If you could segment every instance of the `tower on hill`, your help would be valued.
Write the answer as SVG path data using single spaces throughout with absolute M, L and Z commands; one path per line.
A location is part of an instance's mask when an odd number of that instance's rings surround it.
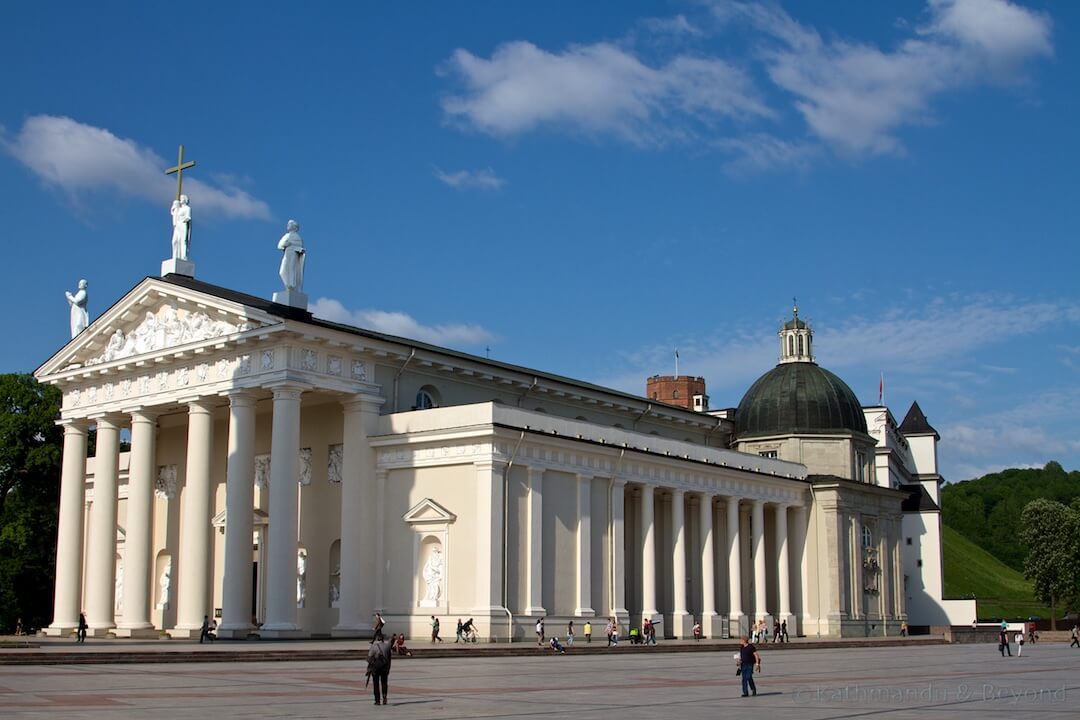
M 646 395 L 649 399 L 699 412 L 706 412 L 709 408 L 709 399 L 706 393 L 706 385 L 703 377 L 683 376 L 684 375 L 670 376 L 655 375 L 647 378 Z

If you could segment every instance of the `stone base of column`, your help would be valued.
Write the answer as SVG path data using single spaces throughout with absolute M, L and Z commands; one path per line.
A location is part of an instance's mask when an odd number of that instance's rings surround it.
M 702 634 L 704 638 L 713 639 L 718 639 L 722 637 L 722 617 L 714 613 L 703 613 L 701 620 Z
M 48 637 L 64 637 L 75 636 L 77 629 L 76 625 L 67 626 L 65 625 L 51 625 L 41 631 Z
M 116 637 L 125 638 L 137 638 L 146 639 L 153 638 L 155 639 L 160 637 L 160 630 L 148 624 L 144 626 L 132 627 L 117 627 L 115 630 Z
M 739 638 L 749 635 L 749 618 L 741 614 L 732 614 L 729 618 L 729 634 L 731 638 Z
M 235 626 L 220 625 L 215 632 L 218 639 L 239 640 L 244 640 L 253 635 L 257 635 L 255 628 L 250 625 L 233 625 Z
M 258 630 L 258 634 L 261 639 L 300 639 L 309 637 L 310 633 L 300 628 L 288 629 L 269 629 L 264 626 Z
M 692 631 L 694 620 L 692 616 L 688 613 L 673 613 L 670 617 L 671 623 L 667 633 L 664 635 L 678 639 L 688 639 L 692 638 Z
M 588 607 L 582 608 L 575 608 L 574 615 L 578 617 L 596 617 L 596 612 L 592 608 Z
M 373 637 L 374 629 L 372 625 L 368 623 L 359 623 L 359 624 L 348 626 L 337 626 L 331 629 L 331 637 L 336 638 L 365 638 L 369 639 Z
M 168 630 L 168 635 L 173 638 L 199 638 L 201 634 L 201 624 L 198 628 L 182 627 L 175 627 Z
M 525 608 L 523 615 L 526 616 L 530 616 L 535 618 L 546 617 L 546 612 L 545 608 L 538 606 L 530 606 Z M 486 608 L 483 612 L 487 612 Z
M 87 637 L 98 638 L 102 638 L 117 637 L 114 627 L 103 627 L 99 628 L 91 628 L 87 630 Z

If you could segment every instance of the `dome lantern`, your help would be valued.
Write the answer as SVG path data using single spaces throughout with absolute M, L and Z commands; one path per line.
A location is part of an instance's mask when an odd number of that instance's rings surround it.
M 815 363 L 812 348 L 813 332 L 808 323 L 798 318 L 798 311 L 797 300 L 793 299 L 793 318 L 785 323 L 779 332 L 780 346 L 780 363 L 804 362 Z

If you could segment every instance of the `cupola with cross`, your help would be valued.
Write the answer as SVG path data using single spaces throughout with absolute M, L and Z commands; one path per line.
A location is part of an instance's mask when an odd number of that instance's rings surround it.
M 812 351 L 812 344 L 813 332 L 809 325 L 806 321 L 799 319 L 797 301 L 793 301 L 793 318 L 786 322 L 778 333 L 780 341 L 780 363 L 803 362 L 815 363 Z

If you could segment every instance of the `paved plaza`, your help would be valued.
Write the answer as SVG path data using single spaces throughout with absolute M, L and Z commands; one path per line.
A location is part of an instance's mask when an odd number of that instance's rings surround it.
M 900 647 L 764 650 L 758 697 L 742 698 L 731 652 L 653 653 L 643 651 L 561 656 L 475 657 L 395 659 L 391 676 L 389 707 L 374 707 L 360 663 L 339 661 L 36 666 L 0 666 L 0 718 L 328 718 L 392 716 L 399 718 L 465 718 L 536 717 L 568 713 L 577 718 L 715 718 L 737 713 L 740 717 L 817 719 L 836 718 L 1075 718 L 1080 714 L 1080 652 L 1060 642 L 1026 646 L 1024 657 L 1000 658 L 995 645 L 931 645 Z

